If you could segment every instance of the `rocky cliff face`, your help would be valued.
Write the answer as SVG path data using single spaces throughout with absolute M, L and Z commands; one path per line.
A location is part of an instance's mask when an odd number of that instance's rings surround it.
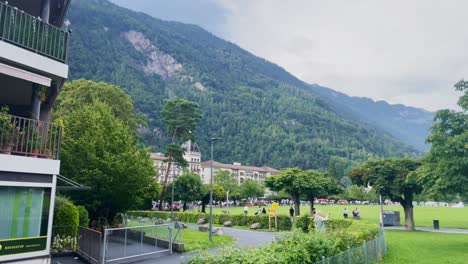
M 147 57 L 147 62 L 145 65 L 141 65 L 144 72 L 148 74 L 155 74 L 160 75 L 163 79 L 167 79 L 173 76 L 177 72 L 182 69 L 182 64 L 178 63 L 172 56 L 163 52 L 156 47 L 151 42 L 143 33 L 134 31 L 124 32 L 123 36 L 124 36 L 133 46 L 137 51 L 144 53 Z

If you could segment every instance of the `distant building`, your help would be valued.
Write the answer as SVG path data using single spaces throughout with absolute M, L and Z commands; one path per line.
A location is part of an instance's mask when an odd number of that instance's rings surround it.
M 184 155 L 184 159 L 188 162 L 188 166 L 186 169 L 186 171 L 200 175 L 201 169 L 201 154 L 199 146 L 195 142 L 188 141 L 184 143 L 183 142 L 182 147 L 185 151 Z M 159 183 L 163 183 L 164 179 L 167 169 L 167 157 L 162 153 L 151 153 L 151 158 L 153 159 L 154 165 L 156 172 L 156 178 Z M 176 166 L 174 171 L 174 165 L 172 162 L 169 174 L 168 182 L 172 182 L 173 170 L 176 177 L 182 174 L 183 170 L 178 166 Z
M 213 164 L 213 175 L 220 170 L 226 170 L 232 173 L 236 178 L 239 185 L 246 180 L 253 180 L 259 182 L 263 182 L 265 178 L 279 173 L 278 170 L 268 167 L 243 166 L 241 163 L 225 164 L 214 161 Z M 185 151 L 184 158 L 188 163 L 187 171 L 199 175 L 203 183 L 210 183 L 210 177 L 211 161 L 201 162 L 202 155 L 201 154 L 200 147 L 196 143 L 189 141 L 182 144 L 182 147 Z M 151 158 L 153 159 L 156 172 L 155 177 L 159 183 L 163 183 L 167 167 L 167 157 L 161 153 L 151 153 Z M 176 177 L 183 174 L 183 170 L 179 167 L 175 167 L 174 174 Z M 168 183 L 172 181 L 173 173 L 173 166 L 171 165 L 168 179 Z
M 270 167 L 263 166 L 265 167 L 246 166 L 236 162 L 232 164 L 226 164 L 214 161 L 206 161 L 201 164 L 202 168 L 202 181 L 208 183 L 211 175 L 211 165 L 213 162 L 213 176 L 220 170 L 225 170 L 231 172 L 236 178 L 239 185 L 246 180 L 252 180 L 260 183 L 264 181 L 266 177 L 280 173 L 278 172 L 280 171 Z

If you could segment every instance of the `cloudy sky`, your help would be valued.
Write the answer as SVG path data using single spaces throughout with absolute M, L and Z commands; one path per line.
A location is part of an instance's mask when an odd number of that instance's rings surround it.
M 290 0 L 118 0 L 111 1 L 129 8 L 147 13 L 158 18 L 196 24 L 221 37 L 231 41 L 259 56 L 278 64 L 304 81 L 319 84 L 354 96 L 369 97 L 376 100 L 385 100 L 391 103 L 400 103 L 433 111 L 443 108 L 457 109 L 456 102 L 459 95 L 453 88 L 453 84 L 463 78 L 468 78 L 468 28 L 465 24 L 467 19 L 468 1 L 460 0 L 443 1 L 439 0 L 390 0 L 386 1 L 364 0 Z

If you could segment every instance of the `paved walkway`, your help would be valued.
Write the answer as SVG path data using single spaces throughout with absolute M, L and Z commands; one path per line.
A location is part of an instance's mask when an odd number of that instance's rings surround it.
M 416 230 L 420 231 L 424 231 L 440 233 L 444 233 L 461 234 L 468 234 L 468 229 L 443 229 L 435 230 L 434 228 L 430 227 L 416 227 Z M 405 226 L 389 226 L 384 228 L 387 230 L 405 230 Z
M 269 242 L 273 241 L 278 233 L 271 232 L 253 231 L 240 229 L 230 228 L 222 228 L 224 234 L 229 235 L 237 239 L 237 246 L 250 246 L 255 247 L 263 245 Z M 172 264 L 176 264 L 183 263 L 189 257 L 195 253 L 190 252 L 188 253 L 174 253 L 173 255 L 167 254 L 162 255 L 157 257 L 155 256 L 150 256 L 137 259 L 118 262 L 118 263 L 133 264 L 152 264 L 157 263 Z M 52 264 L 80 264 L 85 263 L 80 260 L 73 257 L 60 257 L 58 258 L 53 258 Z M 198 226 L 194 225 L 189 225 L 189 228 L 198 228 Z M 214 248 L 209 250 L 213 252 L 218 250 L 218 248 Z M 207 238 L 208 240 L 208 233 L 206 233 Z

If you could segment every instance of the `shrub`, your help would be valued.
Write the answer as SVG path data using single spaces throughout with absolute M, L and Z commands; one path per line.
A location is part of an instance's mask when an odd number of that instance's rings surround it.
M 380 230 L 376 225 L 364 224 L 359 221 L 328 220 L 329 227 L 326 232 L 320 233 L 306 233 L 302 232 L 302 228 L 307 229 L 311 222 L 310 216 L 303 216 L 296 219 L 299 226 L 297 231 L 283 234 L 277 237 L 275 242 L 262 247 L 241 249 L 237 248 L 226 248 L 214 253 L 205 252 L 191 257 L 188 261 L 189 264 L 205 264 L 212 263 L 216 264 L 233 263 L 316 263 L 321 260 L 322 256 L 327 257 L 334 256 L 345 250 L 349 247 L 361 246 L 365 240 L 374 239 L 376 235 L 379 235 Z M 362 262 L 363 258 L 362 250 L 354 250 L 349 257 L 354 263 L 358 263 Z M 252 216 L 250 220 L 259 220 Z
M 77 207 L 79 214 L 79 226 L 86 227 L 90 226 L 89 225 L 89 214 L 85 207 L 83 206 L 77 206 Z
M 65 235 L 76 236 L 77 234 L 77 228 L 79 224 L 79 213 L 77 207 L 70 202 L 62 205 L 58 208 L 55 214 L 54 221 L 54 225 L 58 227 L 70 227 L 66 229 L 65 230 L 64 228 L 60 235 Z
M 313 221 L 310 215 L 304 214 L 306 215 L 298 216 L 296 219 L 296 228 L 300 229 L 302 232 L 307 233 L 309 232 L 311 222 L 313 226 Z

